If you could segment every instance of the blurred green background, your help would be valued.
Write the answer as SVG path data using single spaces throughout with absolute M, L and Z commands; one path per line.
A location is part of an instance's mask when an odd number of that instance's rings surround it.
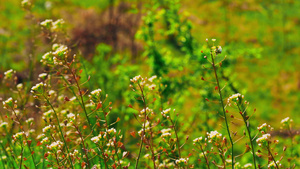
M 300 117 L 300 33 L 300 1 L 294 0 L 275 0 L 271 1 L 255 0 L 155 0 L 146 0 L 142 1 L 132 0 L 102 0 L 98 1 L 90 0 L 71 0 L 33 1 L 34 6 L 31 11 L 22 10 L 19 0 L 1 0 L 0 11 L 0 73 L 12 68 L 17 70 L 20 78 L 33 80 L 45 69 L 39 62 L 40 57 L 51 48 L 51 42 L 43 36 L 43 32 L 38 24 L 45 19 L 64 19 L 66 23 L 65 31 L 63 36 L 58 36 L 57 41 L 66 44 L 72 48 L 73 52 L 81 56 L 80 61 L 84 68 L 85 80 L 91 75 L 91 81 L 86 87 L 91 90 L 99 87 L 110 95 L 110 100 L 114 103 L 115 111 L 129 121 L 133 116 L 127 106 L 132 100 L 128 87 L 129 79 L 139 74 L 146 76 L 157 75 L 163 78 L 162 82 L 168 86 L 164 92 L 164 103 L 178 109 L 179 113 L 193 125 L 203 128 L 200 123 L 207 119 L 214 119 L 215 115 L 210 113 L 215 105 L 204 103 L 205 98 L 218 100 L 214 90 L 214 86 L 201 80 L 201 77 L 213 80 L 213 75 L 211 71 L 202 67 L 210 65 L 203 57 L 209 53 L 205 39 L 217 39 L 217 44 L 221 45 L 223 49 L 222 56 L 228 55 L 220 73 L 223 85 L 227 84 L 224 94 L 228 96 L 237 92 L 242 93 L 251 104 L 249 110 L 257 109 L 255 116 L 256 125 L 265 122 L 277 126 L 282 118 L 289 116 L 299 123 Z

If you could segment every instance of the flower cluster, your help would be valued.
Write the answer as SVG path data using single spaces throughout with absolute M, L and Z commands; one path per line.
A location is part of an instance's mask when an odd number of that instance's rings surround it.
M 209 134 L 207 131 L 208 142 L 210 143 L 220 141 L 221 138 L 222 140 L 222 134 L 217 131 L 211 131 Z
M 102 90 L 101 89 L 97 89 L 93 91 L 92 91 L 89 96 L 91 103 L 94 104 L 98 102 L 99 102 L 99 101 L 101 98 L 101 94 Z
M 43 55 L 41 60 L 39 61 L 45 65 L 63 65 L 63 59 L 66 57 L 69 50 L 67 46 L 62 44 L 53 44 L 52 49 L 53 51 L 48 52 Z
M 63 146 L 63 142 L 62 142 L 58 140 L 59 141 L 53 142 L 49 145 L 46 147 L 50 150 L 58 150 L 62 148 Z
M 5 72 L 4 73 L 4 79 L 11 79 L 12 77 L 16 72 L 15 70 L 11 69 Z
M 256 141 L 261 148 L 262 145 L 267 146 L 268 141 L 270 141 L 271 135 L 269 134 L 265 134 L 263 135 L 261 136 L 263 137 L 258 138 Z
M 244 99 L 244 95 L 239 94 L 241 93 L 237 93 L 232 95 L 227 99 L 227 105 L 230 106 L 231 106 L 231 102 L 232 102 L 236 105 L 238 101 L 241 101 L 239 100 Z M 249 102 L 246 101 L 244 102 L 249 104 Z
M 46 84 L 45 84 L 41 82 L 41 83 L 36 84 L 36 85 L 31 88 L 31 93 L 38 94 L 42 94 L 44 92 L 44 88 L 42 88 L 48 85 Z
M 55 21 L 54 21 L 51 19 L 46 19 L 46 20 L 41 22 L 40 25 L 48 29 L 49 30 L 54 31 L 52 32 L 57 32 L 62 30 L 65 22 L 63 19 L 59 19 Z
M 107 133 L 103 134 L 100 133 L 99 135 L 91 138 L 91 141 L 97 144 L 98 142 L 99 144 L 99 142 L 102 138 L 106 138 L 106 134 Z
M 161 131 L 162 135 L 161 136 L 162 138 L 167 137 L 171 137 L 172 133 L 171 135 L 171 129 L 169 128 L 167 129 L 162 129 Z
M 164 118 L 169 118 L 169 113 L 170 115 L 171 108 L 167 108 L 169 109 L 164 110 L 161 112 L 162 116 L 166 117 Z
M 290 123 L 294 121 L 288 117 L 284 118 L 282 121 L 281 119 L 281 123 L 284 127 L 285 126 L 289 127 Z
M 176 159 L 175 163 L 180 166 L 186 166 L 188 164 L 189 158 L 181 158 L 177 160 Z
M 272 128 L 271 126 L 266 124 L 267 123 L 264 123 L 256 128 L 263 134 L 268 133 L 268 132 L 273 130 L 273 126 Z
M 11 97 L 9 98 L 5 101 L 1 102 L 3 103 L 3 107 L 6 109 L 13 108 L 13 109 L 17 108 L 17 100 L 14 101 Z
M 25 136 L 25 133 L 23 132 L 19 132 L 15 134 L 11 137 L 16 141 L 17 140 L 21 140 L 24 134 Z

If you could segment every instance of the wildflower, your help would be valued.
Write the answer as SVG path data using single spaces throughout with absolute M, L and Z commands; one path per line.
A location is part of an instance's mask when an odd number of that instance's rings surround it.
M 71 113 L 70 112 L 67 116 L 69 119 L 74 120 L 75 120 L 75 114 Z
M 148 154 L 145 154 L 144 157 L 146 159 L 150 159 L 152 157 Z
M 100 100 L 102 90 L 100 89 L 95 89 L 97 90 L 92 91 L 89 96 L 91 100 L 92 103 L 94 103 L 98 102 L 99 98 Z
M 142 115 L 145 113 L 151 113 L 152 115 L 153 111 L 153 110 L 147 107 L 146 106 L 146 110 L 144 109 L 141 110 L 140 113 Z
M 198 142 L 202 141 L 202 139 L 204 138 L 200 137 L 193 140 L 194 143 L 198 143 Z
M 137 76 L 136 76 L 133 78 L 129 80 L 133 83 L 139 82 L 137 81 L 142 80 L 144 79 L 139 75 Z
M 55 126 L 49 125 L 47 126 L 42 129 L 44 133 L 45 133 L 49 132 L 51 128 L 55 128 L 53 127 Z
M 153 76 L 148 79 L 149 82 L 154 82 L 152 81 L 158 77 L 155 75 Z
M 41 139 L 41 138 L 45 137 L 45 134 L 41 133 L 43 134 L 39 134 L 37 137 L 37 139 Z
M 171 108 L 165 110 L 164 109 L 161 113 L 165 118 L 167 114 L 168 115 L 171 110 Z
M 53 57 L 52 52 L 48 52 L 43 55 L 41 60 L 39 61 L 46 65 L 48 63 L 49 64 L 53 62 Z
M 43 92 L 43 87 L 47 85 L 45 84 L 41 83 L 43 82 L 37 84 L 31 88 L 31 93 L 36 93 L 34 92 L 41 93 Z
M 17 72 L 12 69 L 11 69 L 5 72 L 4 73 L 4 79 L 9 79 Z
M 49 145 L 47 147 L 48 149 L 53 150 L 61 149 L 63 145 L 63 143 L 62 142 L 58 140 L 59 141 L 53 142 Z
M 39 75 L 40 80 L 41 79 L 45 79 L 47 75 L 47 73 L 42 73 L 40 74 Z
M 154 84 L 150 84 L 152 85 L 146 85 L 149 89 L 150 90 L 154 90 L 156 87 L 156 85 Z
M 283 126 L 289 126 L 289 125 L 293 120 L 288 117 L 284 118 L 282 121 L 281 119 L 281 124 L 283 124 Z
M 19 132 L 15 134 L 11 137 L 15 140 L 23 138 L 21 137 L 26 133 L 23 132 Z
M 189 160 L 189 158 L 181 158 L 179 159 L 174 162 L 178 165 L 187 165 L 187 164 Z
M 16 86 L 18 90 L 21 90 L 23 88 L 23 84 L 21 83 Z
M 215 40 L 217 39 L 212 39 L 213 42 L 217 41 Z
M 221 54 L 222 52 L 222 47 L 221 46 L 217 46 L 216 53 L 217 54 Z
M 56 92 L 54 90 L 50 90 L 49 93 L 50 96 L 55 96 L 56 94 Z
M 273 130 L 273 126 L 272 128 L 271 126 L 266 124 L 267 123 L 265 123 L 261 125 L 256 128 L 263 134 L 269 131 L 272 131 Z
M 0 124 L 0 128 L 4 128 L 8 126 L 8 123 L 7 122 L 3 122 Z
M 162 129 L 161 131 L 162 135 L 161 136 L 162 138 L 167 137 L 171 137 L 172 134 L 171 133 L 170 134 L 171 130 L 170 128 L 166 129 Z
M 231 104 L 229 103 L 232 101 L 239 101 L 239 98 L 242 98 L 243 100 L 244 96 L 244 95 L 239 94 L 241 93 L 237 93 L 232 95 L 227 99 L 227 103 L 230 107 Z
M 54 115 L 54 111 L 51 109 L 43 113 L 43 117 L 47 118 L 51 118 L 52 116 L 53 113 Z
M 252 168 L 252 164 L 250 163 L 248 163 L 244 165 L 244 168 Z
M 5 101 L 3 101 L 3 105 L 5 109 L 13 108 L 17 108 L 17 100 L 14 101 L 11 97 L 9 98 Z
M 114 128 L 109 129 L 107 130 L 108 134 L 113 134 L 111 133 L 116 134 L 116 129 Z
M 105 133 L 104 135 L 99 134 L 99 135 L 91 138 L 91 141 L 95 142 L 93 143 L 97 143 L 101 140 L 99 139 L 105 138 L 106 138 L 106 137 Z
M 52 25 L 53 21 L 52 19 L 47 19 L 43 21 L 39 24 L 42 26 L 48 28 L 46 29 L 50 29 Z
M 28 118 L 26 121 L 26 123 L 30 124 L 35 120 L 32 118 Z
M 51 29 L 51 31 L 58 31 L 62 29 L 65 22 L 63 19 L 59 19 L 54 22 L 53 23 Z
M 42 144 L 49 143 L 49 141 L 50 141 L 48 137 L 44 137 L 46 138 L 43 138 L 41 142 Z
M 264 128 L 268 126 L 266 125 L 268 124 L 264 123 L 263 124 L 256 128 L 260 131 Z
M 271 136 L 270 134 L 266 134 L 262 135 L 262 137 L 258 138 L 256 141 L 261 148 L 261 146 L 263 145 L 261 144 L 266 145 L 266 143 L 270 140 Z
M 268 164 L 268 168 L 275 167 L 277 166 L 275 165 L 274 161 L 271 161 L 269 165 Z M 279 161 L 276 161 L 276 163 L 280 168 L 281 165 Z
M 221 139 L 222 138 L 222 134 L 221 134 L 216 131 L 212 131 L 209 133 L 207 133 L 210 144 L 212 141 L 216 141 L 216 139 Z
M 60 58 L 61 58 L 65 55 L 66 55 L 68 48 L 67 46 L 60 44 L 54 44 L 52 48 L 56 51 L 53 52 L 53 55 L 58 56 Z M 54 60 L 56 60 L 56 56 L 55 59 L 53 57 L 53 61 Z

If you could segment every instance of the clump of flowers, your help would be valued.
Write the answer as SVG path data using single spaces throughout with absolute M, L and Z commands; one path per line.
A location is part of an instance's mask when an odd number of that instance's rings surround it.
M 175 161 L 175 163 L 179 166 L 183 167 L 188 165 L 189 159 L 190 158 L 181 158 Z
M 16 72 L 15 70 L 11 69 L 5 72 L 4 73 L 4 79 L 11 79 Z
M 6 109 L 13 109 L 17 108 L 17 100 L 13 100 L 11 97 L 7 99 L 8 100 L 3 101 L 3 107 Z

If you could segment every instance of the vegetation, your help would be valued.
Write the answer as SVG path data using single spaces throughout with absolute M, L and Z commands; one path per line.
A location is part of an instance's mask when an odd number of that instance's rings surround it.
M 300 96 L 299 87 L 299 33 L 299 12 L 300 2 L 291 0 L 269 2 L 248 0 L 239 2 L 227 1 L 182 1 L 174 0 L 128 1 L 81 1 L 77 0 L 59 1 L 37 1 L 23 0 L 20 5 L 18 1 L 4 1 L 1 7 L 3 14 L 1 18 L 4 22 L 0 23 L 1 64 L 0 71 L 0 97 L 2 101 L 0 121 L 0 167 L 5 168 L 121 168 L 234 168 L 285 168 L 294 169 L 300 165 L 298 113 Z

